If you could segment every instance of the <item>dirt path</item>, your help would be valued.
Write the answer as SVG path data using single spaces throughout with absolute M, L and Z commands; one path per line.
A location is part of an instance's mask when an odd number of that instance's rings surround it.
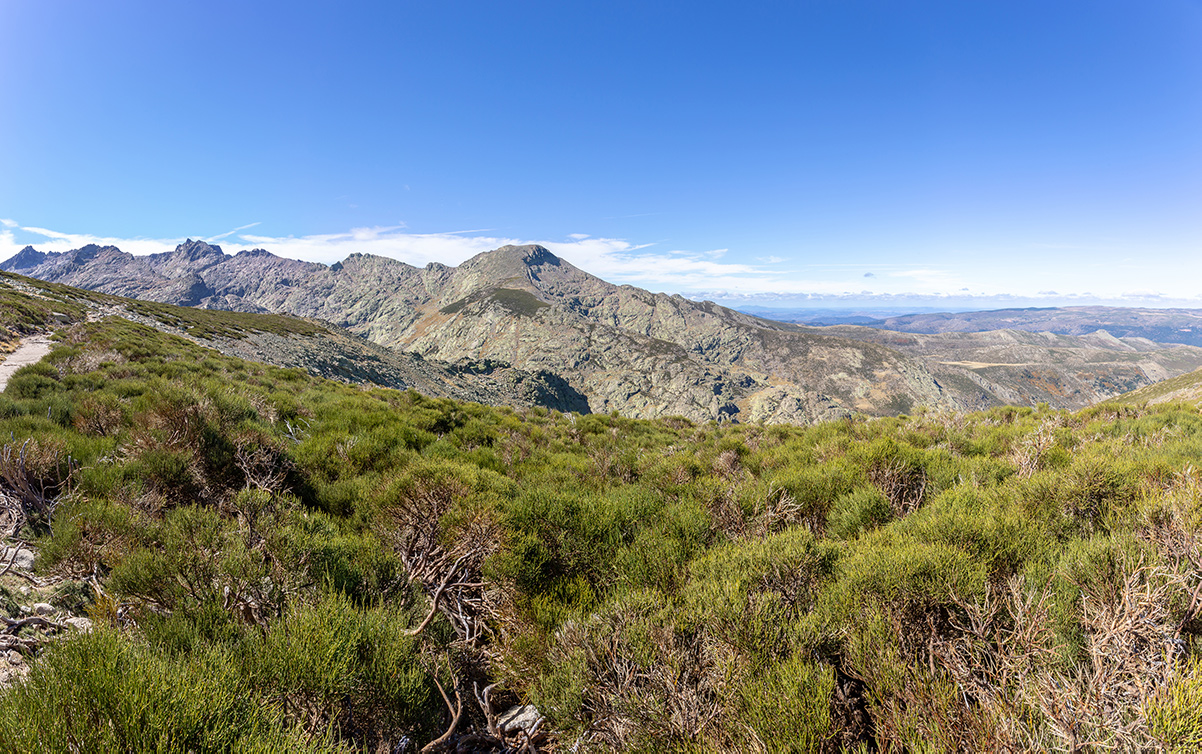
M 0 363 L 0 392 L 6 387 L 9 379 L 20 367 L 40 361 L 45 356 L 50 352 L 52 342 L 48 336 L 43 335 L 29 337 L 22 340 L 19 346 Z
M 975 369 L 991 367 L 1015 367 L 1034 366 L 1039 365 L 1035 362 L 997 363 L 980 362 L 972 361 L 939 361 L 940 364 L 959 366 L 971 369 Z

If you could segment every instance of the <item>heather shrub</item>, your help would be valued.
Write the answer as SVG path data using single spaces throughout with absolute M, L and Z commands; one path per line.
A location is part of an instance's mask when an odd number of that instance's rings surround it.
M 308 736 L 283 721 L 273 707 L 260 703 L 232 663 L 219 653 L 207 652 L 169 658 L 126 640 L 114 631 L 101 630 L 56 644 L 34 664 L 28 680 L 0 695 L 0 746 L 9 751 L 221 752 L 235 749 L 247 751 L 321 751 L 329 749 L 327 735 Z

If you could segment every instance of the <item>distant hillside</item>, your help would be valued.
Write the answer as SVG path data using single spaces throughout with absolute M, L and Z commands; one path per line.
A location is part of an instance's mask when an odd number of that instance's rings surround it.
M 1078 336 L 1008 329 L 975 333 L 956 332 L 931 334 L 898 332 L 865 327 L 842 326 L 824 328 L 820 330 L 853 339 L 879 343 L 924 360 L 937 379 L 945 385 L 968 379 L 1000 402 L 1011 405 L 1035 405 L 1042 402 L 1060 408 L 1080 408 L 1202 366 L 1202 349 L 1192 346 L 1158 344 L 1143 338 L 1117 338 L 1103 329 Z
M 1112 402 L 1143 404 L 1154 404 L 1178 402 L 1202 402 L 1202 368 L 1188 373 L 1176 376 L 1148 386 L 1143 387 L 1112 399 Z
M 865 324 L 878 328 L 918 333 L 975 332 L 1005 329 L 1073 335 L 1085 335 L 1100 329 L 1120 338 L 1142 338 L 1161 343 L 1177 343 L 1202 347 L 1202 310 L 1188 309 L 1159 309 L 1083 306 L 1054 308 L 1027 308 L 957 313 L 924 313 L 888 318 Z
M 812 328 L 767 320 L 712 304 L 605 282 L 538 246 L 505 247 L 478 255 L 455 268 L 433 263 L 421 269 L 387 258 L 356 254 L 333 266 L 283 259 L 261 249 L 230 255 L 202 241 L 187 241 L 172 252 L 136 257 L 113 247 L 90 246 L 63 253 L 41 253 L 29 247 L 0 266 L 41 279 L 157 302 L 241 312 L 278 312 L 330 322 L 378 345 L 449 363 L 463 360 L 501 362 L 528 372 L 557 375 L 587 402 L 587 410 L 643 418 L 677 415 L 696 421 L 722 420 L 804 423 L 860 413 L 879 416 L 911 412 L 919 406 L 955 410 L 1045 402 L 1057 408 L 1078 408 L 1201 366 L 1202 349 L 1169 349 L 1153 343 L 1093 334 L 1081 340 L 950 335 L 920 341 L 860 327 Z

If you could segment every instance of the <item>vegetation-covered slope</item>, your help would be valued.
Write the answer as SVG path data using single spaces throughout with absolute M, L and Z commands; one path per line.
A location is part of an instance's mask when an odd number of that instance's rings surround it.
M 1202 399 L 1202 370 L 1194 370 L 1136 390 L 1114 399 L 1110 402 L 1135 404 L 1186 403 L 1198 404 Z
M 588 412 L 588 401 L 559 376 L 543 371 L 528 372 L 494 360 L 441 362 L 375 345 L 328 323 L 285 315 L 193 308 L 117 296 L 0 272 L 0 329 L 0 354 L 9 351 L 21 336 L 45 329 L 47 323 L 61 324 L 102 317 L 120 317 L 180 336 L 224 353 L 284 367 L 300 367 L 315 375 L 356 383 L 417 390 L 427 395 L 499 405 L 522 406 L 539 405 L 560 410 Z
M 0 693 L 0 749 L 18 751 L 412 750 L 424 746 L 489 751 L 526 743 L 517 728 L 503 729 L 498 712 L 528 701 L 545 720 L 527 724 L 538 750 L 754 751 L 1075 749 L 1083 745 L 1190 750 L 1202 744 L 1202 677 L 1197 666 L 1202 514 L 1202 418 L 1194 406 L 1101 407 L 1074 414 L 1006 408 L 978 414 L 842 420 L 809 427 L 701 424 L 491 408 L 380 388 L 362 389 L 223 355 L 137 323 L 115 318 L 65 327 L 51 356 L 15 375 L 0 399 L 0 482 L 10 536 L 31 540 L 39 551 L 36 590 L 54 589 L 58 626 L 69 612 L 87 612 L 95 627 L 41 640 L 48 627 L 22 623 L 23 581 L 1 575 L 9 618 L 3 641 L 28 655 L 31 673 Z M 20 315 L 38 325 L 54 312 Z

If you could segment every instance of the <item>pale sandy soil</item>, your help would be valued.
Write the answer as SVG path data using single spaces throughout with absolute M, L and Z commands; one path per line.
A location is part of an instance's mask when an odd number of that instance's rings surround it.
M 1014 367 L 1027 366 L 1035 366 L 1039 364 L 1032 362 L 1010 363 L 993 363 L 970 361 L 939 361 L 942 364 L 958 366 L 973 369 L 1002 366 Z
M 52 342 L 47 335 L 38 335 L 23 339 L 18 347 L 0 363 L 0 392 L 5 388 L 9 379 L 20 367 L 40 361 L 45 356 L 50 352 Z

